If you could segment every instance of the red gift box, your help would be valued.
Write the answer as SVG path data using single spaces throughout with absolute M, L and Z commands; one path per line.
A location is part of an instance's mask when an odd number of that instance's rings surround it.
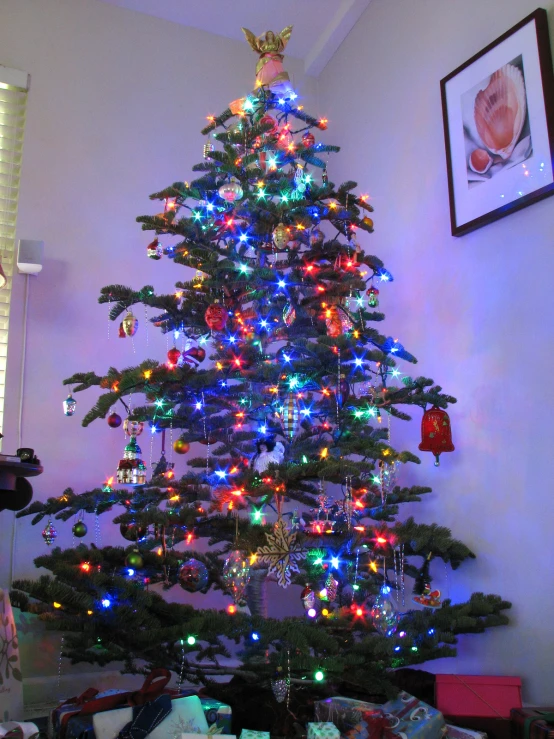
M 514 739 L 554 739 L 554 708 L 526 707 L 512 709 L 510 718 L 511 720 L 511 737 Z
M 435 687 L 436 701 L 436 706 L 446 717 L 458 717 L 469 716 L 474 717 L 509 718 L 511 709 L 521 707 L 521 681 L 520 677 L 449 675 L 437 674 Z

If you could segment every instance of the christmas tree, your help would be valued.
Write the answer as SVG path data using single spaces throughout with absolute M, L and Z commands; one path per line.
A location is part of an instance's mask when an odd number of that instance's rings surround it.
M 133 368 L 76 374 L 65 381 L 75 393 L 96 387 L 103 390 L 82 424 L 106 418 L 113 428 L 123 422 L 117 410 L 124 407 L 129 441 L 117 471 L 118 488 L 110 483 L 79 495 L 67 488 L 60 497 L 34 503 L 20 514 L 46 523 L 43 535 L 49 545 L 55 540 L 54 519 L 73 522 L 75 537 L 87 535 L 83 515 L 112 513 L 127 546 L 56 548 L 35 562 L 53 574 L 14 584 L 13 601 L 65 633 L 64 654 L 74 661 L 123 662 L 125 670 L 147 672 L 158 665 L 172 669 L 182 681 L 212 685 L 228 676 L 249 686 L 271 686 L 278 702 L 329 690 L 387 696 L 391 691 L 391 669 L 456 654 L 457 635 L 507 623 L 507 603 L 497 596 L 474 593 L 467 603 L 453 604 L 430 584 L 435 559 L 454 569 L 475 555 L 446 528 L 399 517 L 403 504 L 419 501 L 431 488 L 401 485 L 403 466 L 420 461 L 411 451 L 396 451 L 391 442 L 391 419 L 410 420 L 411 408 L 423 411 L 421 448 L 439 454 L 453 450 L 447 407 L 456 401 L 428 378 L 406 375 L 405 367 L 417 361 L 399 342 L 378 332 L 380 292 L 394 279 L 381 260 L 366 251 L 373 228 L 371 205 L 354 182 L 334 183 L 326 165 L 339 148 L 317 140 L 328 121 L 310 116 L 299 103 L 281 62 L 291 27 L 279 34 L 245 35 L 259 56 L 255 91 L 234 102 L 205 128 L 204 161 L 194 166 L 195 180 L 174 183 L 150 198 L 163 204 L 163 213 L 136 219 L 154 235 L 146 250 L 153 262 L 166 257 L 187 270 L 173 292 L 158 296 L 150 285 L 137 290 L 118 284 L 103 288 L 98 302 L 111 304 L 110 320 L 120 320 L 120 335 L 133 336 L 139 324 L 132 311 L 138 303 L 156 310 L 151 322 L 175 341 L 165 360 L 147 359 Z M 264 589 L 268 579 L 277 580 L 287 598 L 302 598 L 306 617 L 275 619 L 268 616 Z M 161 458 L 150 474 L 141 459 L 140 433 L 147 425 L 164 436 Z M 212 587 L 229 595 L 227 610 L 202 609 L 202 596 Z M 177 587 L 197 594 L 194 606 L 166 602 L 162 591 Z M 178 479 L 164 446 L 169 437 L 168 454 L 187 454 L 187 472 Z M 68 416 L 76 410 L 71 394 L 64 404 Z

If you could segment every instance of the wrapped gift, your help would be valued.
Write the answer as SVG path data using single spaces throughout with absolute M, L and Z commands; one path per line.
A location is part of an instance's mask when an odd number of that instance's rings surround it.
M 386 724 L 385 732 L 387 733 L 409 739 L 440 739 L 446 735 L 446 725 L 442 713 L 436 709 L 405 692 L 400 692 L 397 698 L 384 704 L 381 708 L 385 714 Z
M 342 736 L 348 739 L 380 739 L 384 729 L 384 713 L 379 705 L 343 697 L 335 697 L 316 702 L 315 707 L 315 718 L 320 722 L 332 722 L 340 732 Z
M 13 739 L 28 739 L 39 732 L 36 723 L 28 722 L 7 721 L 0 724 L 0 738 Z
M 159 668 L 148 675 L 141 689 L 137 691 L 108 690 L 102 693 L 92 687 L 81 695 L 67 700 L 56 708 L 52 713 L 50 720 L 50 729 L 49 734 L 56 739 L 94 739 L 93 715 L 125 706 L 142 705 L 155 699 L 161 694 L 166 694 L 172 698 L 185 697 L 194 691 L 178 691 L 167 688 L 167 684 L 171 678 L 171 673 L 167 670 Z
M 125 699 L 121 696 L 128 696 L 127 692 L 119 690 L 111 690 L 100 692 L 92 687 L 79 696 L 68 699 L 61 704 L 52 712 L 50 721 L 51 735 L 57 739 L 68 739 L 67 734 L 68 727 L 70 720 L 77 718 L 82 711 L 86 703 L 93 701 L 102 701 L 104 706 L 104 699 L 110 699 L 106 701 L 108 708 L 114 707 L 111 703 L 112 696 L 118 696 L 115 704 L 121 700 Z M 79 730 L 74 722 L 70 737 L 79 736 Z M 88 715 L 86 720 L 91 727 L 91 719 Z M 98 702 L 98 710 L 102 710 Z
M 232 710 L 230 706 L 214 699 L 200 697 L 203 711 L 210 729 L 214 726 L 224 734 L 231 734 L 232 728 Z
M 521 679 L 517 677 L 503 676 L 475 676 L 446 674 L 442 675 L 437 674 L 435 687 L 436 701 L 436 706 L 445 716 L 458 718 L 462 716 L 475 717 L 489 717 L 497 719 L 510 718 L 510 709 L 521 707 Z M 455 721 L 456 725 L 463 722 Z
M 512 739 L 554 739 L 554 708 L 528 707 L 522 708 L 513 708 L 510 713 L 511 735 Z
M 447 739 L 487 739 L 487 734 L 481 731 L 477 731 L 448 724 L 447 725 Z
M 170 696 L 162 695 L 152 703 L 137 707 L 130 706 L 93 715 L 93 726 L 95 739 L 112 739 L 119 736 L 121 731 L 124 738 L 129 734 L 128 726 L 139 723 L 140 728 L 147 733 L 149 739 L 181 739 L 181 734 L 185 733 L 200 734 L 209 734 L 209 729 L 200 700 L 196 695 L 171 700 Z M 152 708 L 157 708 L 161 719 L 153 727 L 146 722 L 146 712 Z M 167 713 L 163 714 L 168 706 Z M 140 721 L 145 721 L 141 726 Z
M 308 723 L 307 732 L 307 739 L 340 739 L 340 732 L 336 726 L 331 722 L 319 722 L 315 723 Z
M 240 739 L 270 739 L 270 732 L 242 729 Z

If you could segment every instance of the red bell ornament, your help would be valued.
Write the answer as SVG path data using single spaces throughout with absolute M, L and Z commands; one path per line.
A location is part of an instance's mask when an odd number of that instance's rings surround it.
M 222 305 L 218 303 L 209 305 L 205 313 L 205 321 L 209 328 L 214 331 L 222 331 L 226 326 L 228 319 L 228 313 Z
M 448 414 L 436 406 L 425 411 L 423 415 L 421 429 L 422 440 L 419 446 L 419 450 L 432 452 L 435 457 L 435 466 L 439 466 L 439 455 L 444 452 L 451 452 L 455 450 L 452 439 L 450 420 Z

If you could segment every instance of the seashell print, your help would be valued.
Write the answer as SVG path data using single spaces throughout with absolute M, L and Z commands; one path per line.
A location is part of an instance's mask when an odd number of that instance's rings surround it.
M 471 153 L 468 160 L 469 166 L 473 171 L 479 174 L 483 174 L 487 172 L 491 165 L 493 160 L 489 153 L 484 149 L 478 148 Z
M 475 124 L 480 137 L 489 151 L 505 160 L 509 159 L 522 131 L 526 115 L 526 98 L 524 78 L 522 72 L 512 64 L 506 64 L 491 75 L 488 85 L 484 90 L 480 90 L 475 98 L 474 111 Z

